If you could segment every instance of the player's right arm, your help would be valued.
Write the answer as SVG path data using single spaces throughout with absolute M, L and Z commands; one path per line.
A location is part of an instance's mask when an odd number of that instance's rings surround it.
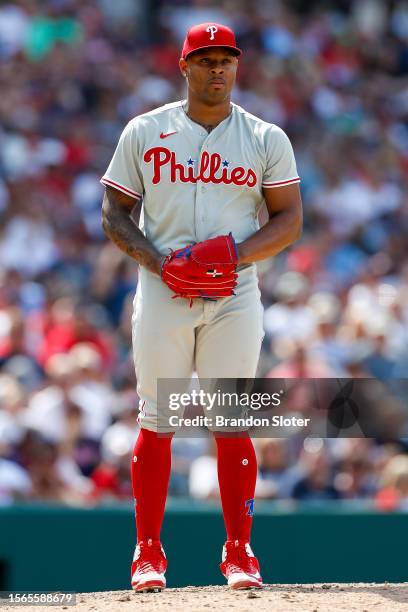
M 102 207 L 102 226 L 104 231 L 107 236 L 118 248 L 155 274 L 160 275 L 161 263 L 162 257 L 150 242 L 146 238 L 142 232 L 134 222 L 131 215 L 135 205 L 135 198 L 127 195 L 121 191 L 110 187 L 106 187 Z M 140 202 L 136 202 L 136 206 L 141 206 Z

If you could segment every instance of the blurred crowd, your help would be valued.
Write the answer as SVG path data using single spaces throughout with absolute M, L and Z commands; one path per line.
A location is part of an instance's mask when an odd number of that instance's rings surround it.
M 99 222 L 103 189 L 99 182 L 125 123 L 135 115 L 186 96 L 178 65 L 181 43 L 190 24 L 215 20 L 234 27 L 243 53 L 233 100 L 254 114 L 281 126 L 291 138 L 297 159 L 305 212 L 305 227 L 301 241 L 281 255 L 258 266 L 265 311 L 265 334 L 258 375 L 272 377 L 352 377 L 403 378 L 408 375 L 408 195 L 408 3 L 403 0 L 341 0 L 328 2 L 292 0 L 156 0 L 150 3 L 133 0 L 17 0 L 0 4 L 0 504 L 22 499 L 57 501 L 72 504 L 91 504 L 113 499 L 131 500 L 129 460 L 137 431 L 137 399 L 131 348 L 131 314 L 138 267 L 105 239 Z M 260 462 L 257 497 L 268 499 L 367 499 L 384 509 L 408 508 L 408 457 L 406 440 L 257 440 L 256 445 Z M 189 495 L 203 499 L 217 497 L 214 449 L 208 438 L 180 439 L 174 440 L 171 495 Z

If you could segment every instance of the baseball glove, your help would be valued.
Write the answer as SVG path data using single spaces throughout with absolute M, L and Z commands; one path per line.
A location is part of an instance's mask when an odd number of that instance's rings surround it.
M 195 298 L 202 298 L 216 300 L 223 297 L 234 295 L 234 289 L 238 276 L 236 272 L 238 256 L 235 241 L 231 234 L 223 235 L 184 247 L 170 253 L 163 261 L 161 271 L 161 278 L 174 293 L 174 298 L 179 297 L 190 299 L 190 308 Z

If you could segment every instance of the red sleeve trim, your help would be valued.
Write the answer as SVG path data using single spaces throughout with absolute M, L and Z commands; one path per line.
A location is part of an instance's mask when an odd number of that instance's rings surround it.
M 264 182 L 262 183 L 262 187 L 271 188 L 276 187 L 283 186 L 300 182 L 300 177 L 296 177 L 291 179 L 283 181 L 273 182 Z
M 102 184 L 113 187 L 134 198 L 139 199 L 143 196 L 142 195 L 124 186 L 104 177 L 100 180 Z

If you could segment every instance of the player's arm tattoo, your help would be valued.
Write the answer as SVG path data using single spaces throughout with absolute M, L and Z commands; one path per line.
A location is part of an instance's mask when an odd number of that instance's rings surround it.
M 160 271 L 162 256 L 146 238 L 133 220 L 132 215 L 132 211 L 136 203 L 134 199 L 113 188 L 106 187 L 102 207 L 102 226 L 105 233 L 110 240 L 121 250 L 152 272 L 160 275 Z

